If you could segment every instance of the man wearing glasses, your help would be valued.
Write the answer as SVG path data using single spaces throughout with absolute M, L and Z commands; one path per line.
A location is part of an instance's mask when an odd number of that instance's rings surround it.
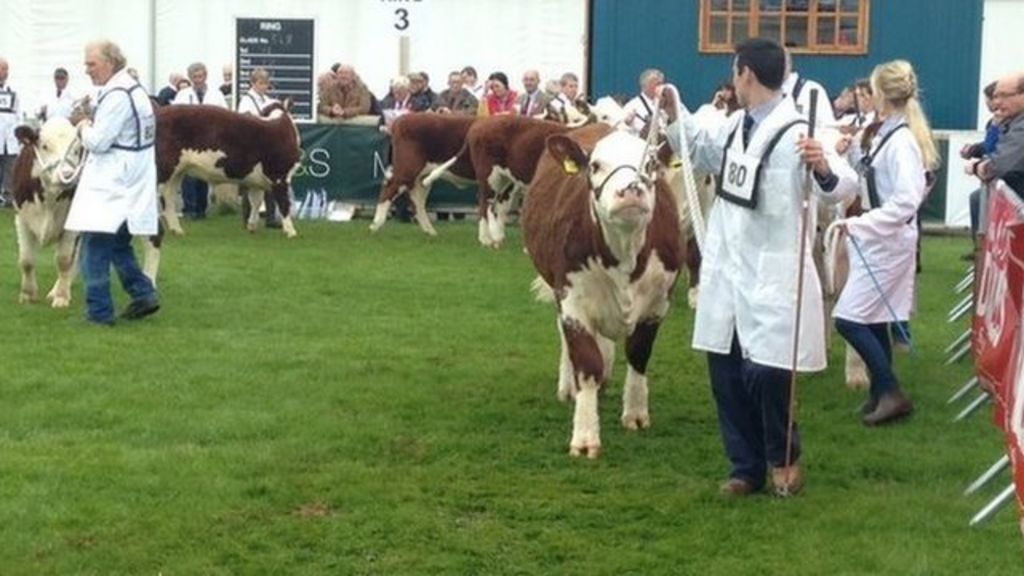
M 1002 78 L 997 83 L 993 98 L 997 115 L 1003 119 L 1003 133 L 995 150 L 973 166 L 973 172 L 985 181 L 1001 179 L 1019 195 L 1024 198 L 1024 73 L 1016 73 Z

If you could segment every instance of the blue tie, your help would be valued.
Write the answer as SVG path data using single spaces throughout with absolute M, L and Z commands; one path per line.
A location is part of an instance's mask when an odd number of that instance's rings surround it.
M 743 125 L 743 140 L 744 149 L 745 151 L 750 142 L 751 134 L 753 128 L 755 124 L 753 117 L 749 113 L 744 116 Z

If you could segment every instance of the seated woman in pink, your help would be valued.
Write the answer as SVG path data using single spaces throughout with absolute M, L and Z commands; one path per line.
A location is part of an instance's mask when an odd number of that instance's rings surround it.
M 508 88 L 508 78 L 503 72 L 494 72 L 488 78 L 488 92 L 481 102 L 478 112 L 479 116 L 510 115 L 517 115 L 517 103 L 518 94 Z

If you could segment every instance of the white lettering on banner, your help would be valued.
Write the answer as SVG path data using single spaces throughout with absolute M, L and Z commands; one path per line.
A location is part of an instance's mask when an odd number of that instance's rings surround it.
M 723 175 L 722 189 L 735 197 L 748 201 L 753 198 L 757 171 L 760 162 L 760 158 L 740 152 L 735 149 L 729 149 L 726 153 L 725 169 Z
M 375 179 L 382 178 L 385 173 L 386 175 L 387 168 L 383 160 L 378 151 L 374 151 L 373 166 L 373 178 Z
M 1007 269 L 1009 240 L 1008 235 L 1008 225 L 1013 223 L 1005 219 L 991 222 L 988 234 L 990 239 L 985 243 L 993 249 L 986 252 L 981 281 L 978 290 L 978 302 L 976 308 L 976 314 L 982 317 L 985 328 L 985 335 L 989 342 L 995 344 L 1000 341 L 1006 319 L 1004 301 L 1007 291 Z
M 300 153 L 300 166 L 294 173 L 293 178 L 308 176 L 319 178 L 324 178 L 330 174 L 330 152 L 323 148 L 310 148 L 309 151 L 302 149 Z
M 309 174 L 318 178 L 326 178 L 330 173 L 330 154 L 328 150 L 321 148 L 313 148 L 309 154 Z
M 282 26 L 280 22 L 260 22 L 260 30 L 280 31 L 282 30 Z

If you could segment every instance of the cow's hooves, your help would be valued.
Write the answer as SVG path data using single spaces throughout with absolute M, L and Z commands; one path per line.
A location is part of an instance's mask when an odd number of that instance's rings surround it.
M 699 293 L 697 287 L 689 288 L 687 296 L 688 305 L 691 309 L 695 310 L 697 308 L 698 296 Z
M 294 238 L 298 236 L 297 232 L 293 231 L 287 231 L 289 232 L 285 232 L 286 237 L 289 238 Z
M 846 379 L 846 385 L 849 389 L 857 391 L 862 391 L 866 390 L 870 388 L 870 383 L 868 378 L 864 377 L 854 377 Z
M 377 233 L 375 232 L 379 231 L 380 227 L 379 225 L 371 224 L 369 227 L 369 231 L 372 233 Z
M 52 300 L 51 307 L 55 309 L 66 308 L 70 307 L 70 298 L 60 297 L 56 297 Z
M 19 303 L 24 304 L 29 304 L 37 301 L 37 296 L 29 294 L 21 293 L 19 296 Z
M 629 430 L 641 430 L 649 428 L 651 424 L 649 414 L 639 414 L 637 415 L 624 415 L 621 420 L 624 427 Z
M 584 456 L 592 460 L 596 459 L 600 457 L 601 449 L 600 443 L 595 445 L 585 446 L 570 446 L 569 454 L 573 457 L 577 457 Z

